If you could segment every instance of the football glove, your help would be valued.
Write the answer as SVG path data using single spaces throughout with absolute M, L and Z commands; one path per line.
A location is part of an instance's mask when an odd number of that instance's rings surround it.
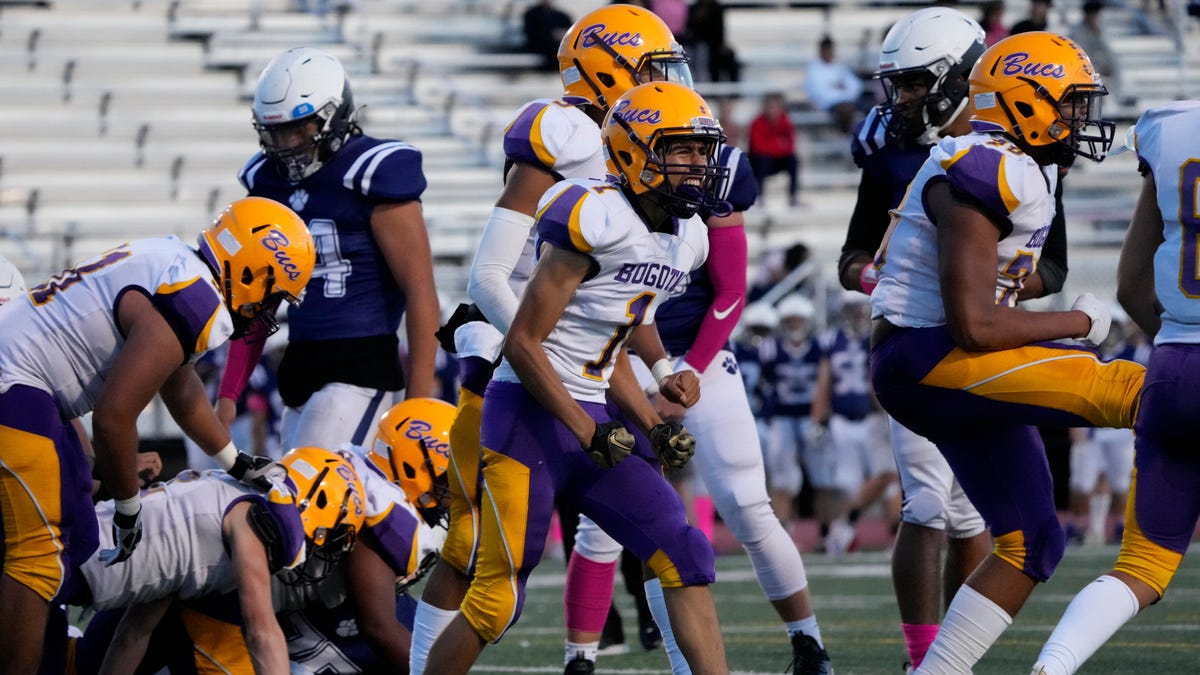
M 435 332 L 435 336 L 443 350 L 450 354 L 456 354 L 455 334 L 458 328 L 464 324 L 476 321 L 488 322 L 476 304 L 460 303 L 444 325 Z
M 650 443 L 661 463 L 672 468 L 681 468 L 688 462 L 695 452 L 695 437 L 691 434 L 679 423 L 671 422 L 657 424 L 649 432 Z
M 1075 301 L 1071 309 L 1083 312 L 1091 319 L 1091 325 L 1087 335 L 1079 339 L 1084 343 L 1092 347 L 1099 347 L 1107 336 L 1111 323 L 1111 315 L 1108 306 L 1090 293 L 1083 293 Z
M 233 465 L 228 472 L 234 478 L 245 484 L 263 492 L 269 492 L 275 483 L 282 483 L 286 481 L 287 475 L 286 468 L 267 457 L 253 456 L 240 451 Z
M 603 468 L 611 468 L 619 463 L 631 454 L 635 443 L 633 435 L 618 421 L 611 421 L 597 424 L 590 444 L 586 451 L 590 458 Z
M 112 526 L 114 548 L 102 550 L 99 554 L 99 560 L 106 567 L 127 560 L 131 555 L 142 538 L 142 528 L 140 520 L 141 508 L 132 515 L 123 514 L 118 511 L 114 511 Z

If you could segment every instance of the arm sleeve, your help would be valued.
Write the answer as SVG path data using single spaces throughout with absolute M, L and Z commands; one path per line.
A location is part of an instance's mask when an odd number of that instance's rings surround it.
M 227 358 L 218 391 L 218 398 L 227 398 L 238 401 L 264 350 L 265 338 L 253 341 L 245 339 L 230 340 Z
M 728 341 L 744 308 L 747 285 L 747 242 L 744 226 L 731 226 L 711 229 L 708 234 L 709 248 L 708 271 L 714 292 L 712 311 L 706 312 L 695 339 L 685 358 L 686 362 L 702 374 L 716 355 Z M 726 311 L 723 316 L 718 317 L 717 311 Z
M 513 210 L 497 207 L 493 211 L 484 231 L 471 267 L 467 290 L 472 301 L 476 303 L 486 318 L 503 333 L 507 332 L 520 302 L 508 282 L 529 237 L 534 221 L 530 216 Z

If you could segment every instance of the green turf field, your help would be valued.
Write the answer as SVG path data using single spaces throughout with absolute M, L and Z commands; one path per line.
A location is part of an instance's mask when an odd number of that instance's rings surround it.
M 804 556 L 825 641 L 838 675 L 901 674 L 905 654 L 893 598 L 887 556 L 879 552 L 854 553 L 839 563 L 817 553 Z M 1166 599 L 1129 624 L 1090 660 L 1080 672 L 1113 675 L 1140 673 L 1194 675 L 1200 672 L 1200 563 L 1187 559 Z M 731 671 L 749 674 L 782 673 L 788 664 L 791 649 L 772 610 L 761 594 L 745 556 L 733 555 L 718 558 L 718 582 L 713 588 L 721 621 Z M 1112 564 L 1116 555 L 1116 546 L 1093 548 L 1070 548 L 1054 579 L 1036 591 L 1020 616 L 974 671 L 978 675 L 1027 675 L 1039 649 L 1075 592 Z M 562 592 L 564 565 L 547 560 L 533 574 L 523 616 L 500 645 L 488 646 L 473 673 L 561 673 L 563 633 Z M 664 652 L 643 652 L 636 643 L 636 618 L 631 600 L 618 581 L 617 602 L 625 619 L 627 640 L 634 644 L 631 654 L 601 657 L 597 673 L 639 675 L 670 674 Z

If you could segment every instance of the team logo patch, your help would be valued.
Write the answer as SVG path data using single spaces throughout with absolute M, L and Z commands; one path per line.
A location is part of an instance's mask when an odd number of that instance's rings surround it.
M 600 23 L 586 27 L 581 33 L 582 39 L 582 47 L 587 48 L 604 44 L 611 47 L 618 46 L 640 46 L 644 42 L 639 32 L 635 33 L 616 31 L 606 31 L 606 24 Z
M 297 189 L 288 197 L 289 205 L 294 211 L 299 212 L 303 210 L 307 203 L 309 195 L 305 189 Z
M 1048 77 L 1056 79 L 1061 79 L 1065 77 L 1065 68 L 1062 64 L 1050 63 L 1043 63 L 1030 61 L 1030 55 L 1025 52 L 1017 52 L 1003 57 L 1003 65 L 1002 74 L 1006 76 L 1023 75 L 1033 77 Z
M 431 433 L 433 428 L 432 424 L 424 420 L 416 419 L 412 419 L 405 430 L 405 437 L 409 439 L 421 442 L 428 452 L 439 454 L 444 457 L 449 457 L 449 446 L 447 442 L 440 440 Z
M 643 123 L 653 125 L 661 123 L 662 119 L 662 114 L 660 110 L 647 108 L 643 109 L 633 108 L 628 100 L 620 100 L 612 112 L 613 116 L 621 119 L 630 124 L 637 123 Z
M 260 240 L 261 246 L 273 253 L 275 260 L 290 280 L 294 281 L 300 277 L 301 273 L 300 269 L 291 258 L 286 249 L 290 242 L 284 234 L 273 228 L 268 231 L 267 235 Z

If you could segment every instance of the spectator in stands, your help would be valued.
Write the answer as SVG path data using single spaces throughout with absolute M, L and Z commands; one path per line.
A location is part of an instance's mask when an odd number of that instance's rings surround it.
M 834 123 L 841 132 L 849 134 L 857 117 L 857 103 L 863 91 L 862 81 L 849 66 L 835 60 L 835 44 L 831 35 L 824 35 L 819 44 L 819 57 L 808 64 L 806 71 L 805 87 L 808 97 L 814 108 L 827 111 L 831 114 Z
M 1050 0 L 1031 0 L 1029 12 L 1029 16 L 1012 26 L 1009 34 L 1016 34 L 1025 32 L 1040 31 L 1046 31 L 1048 27 L 1048 16 L 1052 1 Z
M 1089 0 L 1083 4 L 1083 20 L 1071 29 L 1069 35 L 1091 58 L 1093 65 L 1102 78 L 1112 96 L 1118 78 L 1116 57 L 1103 32 L 1100 22 L 1100 14 L 1105 4 L 1100 0 Z
M 761 112 L 751 121 L 749 139 L 749 157 L 752 169 L 759 186 L 760 198 L 763 202 L 764 181 L 769 177 L 782 171 L 787 173 L 789 180 L 788 188 L 789 206 L 797 205 L 799 164 L 796 153 L 795 132 L 787 111 L 783 95 L 777 91 L 764 95 Z
M 687 29 L 687 22 L 689 11 L 689 4 L 684 0 L 650 0 L 649 4 L 651 11 L 661 18 L 674 35 L 683 35 Z
M 563 36 L 573 23 L 571 17 L 565 12 L 553 5 L 553 0 L 539 0 L 525 11 L 523 18 L 526 51 L 543 56 L 542 71 L 558 71 L 557 53 L 559 45 Z
M 718 0 L 696 0 L 690 7 L 687 14 L 686 31 L 688 44 L 687 51 L 694 64 L 693 72 L 698 76 L 706 74 L 712 82 L 728 81 L 735 82 L 740 80 L 740 65 L 732 48 L 727 44 L 725 36 L 724 8 Z
M 1002 21 L 1005 10 L 1005 0 L 990 0 L 981 5 L 982 12 L 979 23 L 985 32 L 985 42 L 987 46 L 991 46 L 1009 35 L 1009 31 Z

